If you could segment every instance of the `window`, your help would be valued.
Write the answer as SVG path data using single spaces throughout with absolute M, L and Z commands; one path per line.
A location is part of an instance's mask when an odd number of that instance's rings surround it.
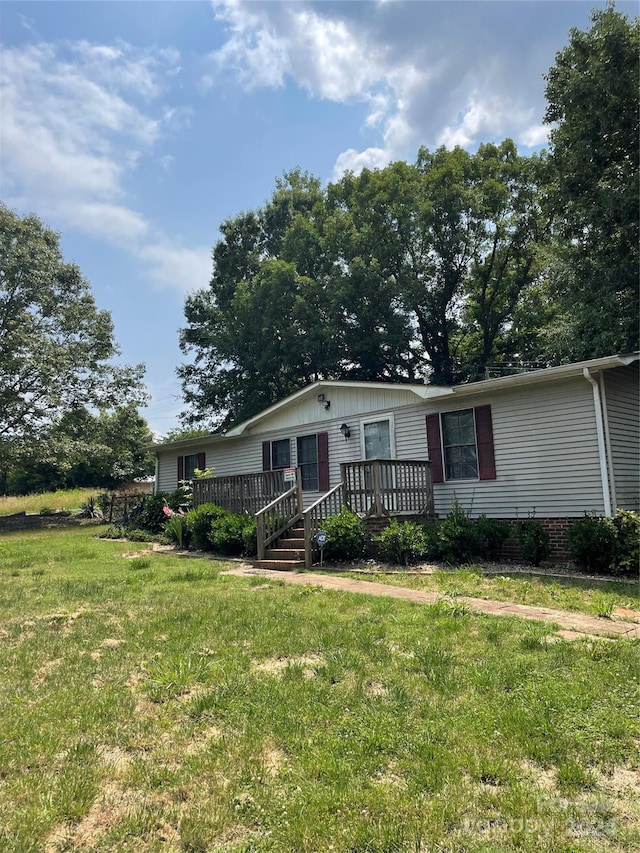
M 271 469 L 281 469 L 290 467 L 290 443 L 289 439 L 284 439 L 271 442 Z
M 297 440 L 297 456 L 298 464 L 301 474 L 302 489 L 306 491 L 317 491 L 319 487 L 318 480 L 318 456 L 317 439 L 316 434 L 312 435 L 299 437 Z
M 460 411 L 441 414 L 442 430 L 442 442 L 444 461 L 445 480 L 462 479 L 478 479 L 478 463 L 474 415 L 473 408 Z
M 434 483 L 442 483 L 446 481 L 468 479 L 493 480 L 497 478 L 494 448 L 491 405 L 483 405 L 457 411 L 431 414 L 426 416 L 427 440 L 429 459 L 431 463 L 432 479 Z
M 297 457 L 297 463 L 300 473 L 303 491 L 327 491 L 329 487 L 328 434 L 324 432 L 311 435 L 298 437 L 296 441 Z M 262 451 L 263 471 L 278 470 L 291 467 L 291 443 L 289 438 L 275 441 L 265 441 L 262 445 Z
M 177 465 L 177 477 L 178 481 L 189 480 L 193 479 L 195 469 L 204 470 L 206 467 L 206 456 L 204 452 L 187 455 L 178 456 Z
M 363 423 L 363 433 L 364 457 L 366 460 L 373 459 L 392 459 L 391 436 L 391 424 L 389 419 L 379 420 L 379 421 Z
M 362 422 L 362 437 L 363 455 L 365 460 L 379 460 L 390 459 L 394 458 L 393 416 L 389 415 L 383 419 L 369 422 Z M 381 466 L 381 487 L 385 489 L 393 488 L 394 484 L 393 468 L 389 466 Z M 372 487 L 370 468 L 365 467 L 365 482 L 367 489 Z

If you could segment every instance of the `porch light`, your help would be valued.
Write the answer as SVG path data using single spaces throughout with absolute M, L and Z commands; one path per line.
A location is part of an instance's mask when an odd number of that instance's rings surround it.
M 345 423 L 343 423 L 340 427 L 340 431 L 346 440 L 350 438 L 351 433 L 349 425 Z

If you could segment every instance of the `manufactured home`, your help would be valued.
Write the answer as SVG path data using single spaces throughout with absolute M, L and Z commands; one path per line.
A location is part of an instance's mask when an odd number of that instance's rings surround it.
M 339 381 L 317 381 L 225 432 L 156 446 L 156 491 L 172 491 L 182 479 L 191 479 L 196 468 L 213 471 L 207 499 L 239 485 L 253 499 L 241 508 L 256 511 L 283 492 L 295 488 L 299 514 L 341 490 L 342 502 L 367 515 L 416 515 L 427 512 L 446 515 L 454 498 L 474 517 L 480 514 L 503 519 L 534 517 L 549 529 L 554 547 L 561 550 L 564 532 L 572 520 L 588 512 L 612 516 L 617 508 L 640 510 L 639 353 L 609 357 L 515 374 L 457 386 Z

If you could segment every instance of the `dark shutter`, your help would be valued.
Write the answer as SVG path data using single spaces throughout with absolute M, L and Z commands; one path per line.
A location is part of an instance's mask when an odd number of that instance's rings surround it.
M 271 471 L 271 444 L 268 440 L 262 443 L 262 471 Z
M 429 459 L 431 463 L 432 483 L 444 483 L 444 478 L 442 456 L 440 432 L 440 418 L 439 414 L 426 415 L 427 442 Z
M 206 469 L 206 455 L 203 451 L 197 454 L 197 468 L 202 471 Z
M 180 455 L 177 459 L 177 478 L 179 484 L 184 478 L 184 456 Z
M 328 448 L 328 433 L 324 432 L 317 434 L 318 472 L 318 485 L 319 491 L 324 492 L 329 491 L 329 471 Z
M 491 409 L 491 405 L 483 405 L 475 408 L 475 418 L 476 434 L 478 454 L 478 471 L 480 480 L 489 480 L 496 479 L 496 472 L 494 448 L 492 424 Z

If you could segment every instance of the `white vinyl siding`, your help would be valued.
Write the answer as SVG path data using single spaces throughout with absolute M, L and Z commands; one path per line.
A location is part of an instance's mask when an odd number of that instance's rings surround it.
M 617 507 L 636 511 L 640 511 L 640 411 L 638 363 L 616 370 L 606 371 L 604 377 L 605 395 L 611 453 L 611 462 Z
M 454 495 L 474 516 L 484 512 L 493 517 L 523 518 L 534 513 L 539 517 L 578 517 L 588 510 L 604 512 L 591 385 L 582 376 L 466 396 L 453 394 L 420 403 L 411 392 L 397 392 L 395 407 L 389 406 L 389 394 L 377 391 L 369 395 L 358 389 L 331 389 L 326 395 L 332 405 L 327 412 L 317 400 L 303 400 L 277 415 L 289 422 L 273 429 L 273 418 L 254 426 L 250 435 L 220 439 L 199 445 L 198 450 L 206 450 L 207 465 L 219 476 L 262 471 L 262 441 L 291 440 L 291 466 L 297 466 L 296 440 L 299 436 L 328 432 L 331 488 L 339 482 L 341 462 L 362 460 L 360 423 L 383 419 L 393 412 L 394 458 L 408 460 L 427 460 L 426 414 L 468 409 L 483 404 L 491 404 L 497 479 L 489 481 L 453 481 L 433 486 L 437 513 L 442 516 L 449 512 Z M 160 451 L 158 491 L 170 491 L 176 487 L 178 454 L 189 454 L 189 449 Z M 616 477 L 631 478 L 631 455 L 623 448 L 628 427 L 610 427 Z M 621 416 L 616 407 L 626 410 L 628 406 L 611 386 L 609 421 Z M 351 437 L 346 441 L 339 429 L 344 422 L 351 426 Z M 305 506 L 320 496 L 317 492 L 304 492 Z M 623 371 L 618 368 L 607 373 L 616 374 Z

